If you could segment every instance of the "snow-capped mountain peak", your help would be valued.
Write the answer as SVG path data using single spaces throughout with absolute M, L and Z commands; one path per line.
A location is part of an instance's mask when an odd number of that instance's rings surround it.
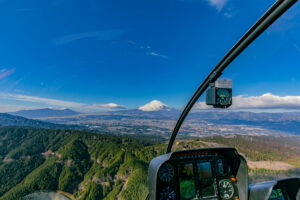
M 146 111 L 157 111 L 165 109 L 168 109 L 169 107 L 161 102 L 157 100 L 154 100 L 152 101 L 147 104 L 143 106 L 141 106 L 140 105 L 139 110 Z

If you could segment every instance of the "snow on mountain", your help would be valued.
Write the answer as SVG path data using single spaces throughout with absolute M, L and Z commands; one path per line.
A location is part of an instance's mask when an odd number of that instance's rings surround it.
M 143 106 L 141 106 L 137 109 L 144 111 L 154 111 L 167 110 L 171 109 L 168 106 L 157 100 L 154 100 L 152 101 L 147 104 Z

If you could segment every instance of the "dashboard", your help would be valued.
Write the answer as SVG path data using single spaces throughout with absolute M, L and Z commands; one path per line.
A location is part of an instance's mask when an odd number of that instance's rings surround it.
M 239 200 L 239 188 L 237 175 L 240 165 L 240 157 L 236 150 L 232 148 L 218 148 L 214 149 L 204 149 L 174 152 L 167 158 L 163 159 L 158 157 L 158 161 L 153 161 L 152 166 L 156 166 L 157 162 L 160 161 L 160 165 L 157 168 L 157 173 L 155 181 L 155 198 L 153 197 L 150 199 L 167 200 L 222 200 Z M 148 179 L 152 176 L 155 174 L 148 173 Z

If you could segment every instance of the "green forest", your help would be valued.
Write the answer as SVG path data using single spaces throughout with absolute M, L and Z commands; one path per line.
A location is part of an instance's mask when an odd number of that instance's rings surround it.
M 166 142 L 159 139 L 152 139 L 152 140 L 126 136 L 115 136 L 104 134 L 99 134 L 73 130 L 57 130 L 36 128 L 14 127 L 0 127 L 0 200 L 15 200 L 37 191 L 62 191 L 70 194 L 76 199 L 83 199 L 92 200 L 96 199 L 113 200 L 117 199 L 128 200 L 132 200 L 145 199 L 148 192 L 147 183 L 147 171 L 148 165 L 152 158 L 158 155 L 163 154 L 166 148 Z M 252 160 L 280 160 L 298 164 L 294 161 L 299 160 L 299 149 L 285 147 L 284 143 L 280 143 L 278 139 L 256 137 L 237 136 L 233 138 L 215 137 L 177 141 L 174 149 L 183 149 L 207 147 L 215 143 L 223 144 L 226 146 L 234 146 L 243 154 L 248 158 Z M 285 172 L 251 170 L 251 174 L 258 177 L 262 172 L 267 175 L 271 175 L 281 173 L 289 173 Z M 268 139 L 270 145 L 265 144 L 266 139 Z M 288 156 L 281 153 L 285 152 Z
M 121 137 L 89 133 L 72 130 L 56 130 L 33 128 L 9 127 L 4 127 L 0 129 L 0 199 L 10 199 L 14 200 L 36 191 L 43 190 L 55 191 L 59 190 L 72 194 L 77 199 L 116 199 L 119 197 L 122 199 L 139 199 L 144 198 L 147 194 L 147 189 L 146 180 L 148 164 L 153 157 L 162 153 L 164 145 L 155 145 L 151 142 L 128 137 Z

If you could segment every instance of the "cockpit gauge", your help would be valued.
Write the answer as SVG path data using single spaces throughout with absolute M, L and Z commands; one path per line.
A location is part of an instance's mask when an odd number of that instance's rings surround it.
M 220 197 L 224 200 L 228 200 L 232 198 L 234 194 L 234 187 L 231 181 L 229 180 L 221 180 L 219 181 L 219 185 Z
M 219 174 L 219 175 L 224 176 L 226 174 L 225 171 L 223 162 L 220 158 L 217 162 L 217 170 Z
M 217 90 L 217 104 L 224 106 L 227 105 L 232 104 L 230 103 L 231 99 L 231 89 L 219 88 Z
M 216 108 L 227 108 L 231 106 L 232 102 L 232 80 L 230 79 L 218 79 L 216 82 L 212 83 L 210 83 L 211 88 L 209 88 L 207 89 L 206 98 L 206 104 L 208 105 L 212 105 Z
M 160 169 L 158 175 L 161 181 L 162 180 L 164 182 L 168 182 L 172 180 L 174 176 L 174 169 L 172 165 L 168 163 L 164 164 Z
M 161 197 L 158 199 L 163 200 L 174 200 L 176 196 L 175 193 L 175 191 L 169 186 L 165 186 L 167 187 L 164 187 L 161 191 L 159 196 Z

